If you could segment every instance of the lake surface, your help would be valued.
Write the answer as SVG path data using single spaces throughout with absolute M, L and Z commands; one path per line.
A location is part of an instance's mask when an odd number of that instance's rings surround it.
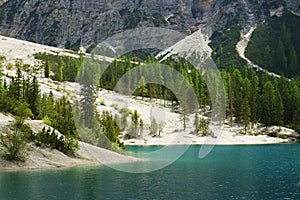
M 191 146 L 188 150 L 181 158 L 171 165 L 161 170 L 149 173 L 137 174 L 126 173 L 117 171 L 105 166 L 95 167 L 76 168 L 60 170 L 48 170 L 20 172 L 0 172 L 0 200 L 21 199 L 47 199 L 51 200 L 58 199 L 206 199 L 300 199 L 300 144 L 294 144 L 292 145 L 273 145 L 251 146 L 216 146 L 210 154 L 205 158 L 201 160 L 198 157 L 200 146 Z M 159 147 L 128 147 L 129 150 L 137 152 L 146 152 L 155 150 Z

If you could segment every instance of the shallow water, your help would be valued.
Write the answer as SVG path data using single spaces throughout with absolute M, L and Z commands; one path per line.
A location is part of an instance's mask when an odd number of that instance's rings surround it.
M 300 144 L 295 144 L 291 145 L 273 145 L 251 146 L 217 146 L 213 150 L 205 159 L 200 160 L 198 157 L 200 146 L 191 146 L 188 150 L 181 158 L 171 165 L 155 172 L 138 174 L 120 172 L 105 166 L 97 167 L 74 168 L 70 169 L 58 170 L 25 171 L 15 172 L 0 172 L 0 199 L 97 199 L 300 199 Z M 149 152 L 161 147 L 155 147 L 128 147 L 129 151 L 142 152 Z

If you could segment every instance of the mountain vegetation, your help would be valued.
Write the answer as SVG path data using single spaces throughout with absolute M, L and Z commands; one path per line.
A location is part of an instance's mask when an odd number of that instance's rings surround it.
M 300 17 L 293 14 L 289 12 L 285 12 L 282 17 L 277 17 L 275 16 L 267 20 L 265 23 L 258 25 L 257 29 L 254 32 L 252 37 L 246 50 L 246 56 L 256 64 L 270 71 L 274 72 L 278 74 L 283 74 L 290 78 L 300 75 L 300 38 L 299 40 L 300 30 L 299 28 L 300 24 Z
M 236 50 L 236 44 L 239 42 L 240 38 L 240 33 L 241 27 L 237 26 L 234 26 L 229 29 L 223 32 L 216 32 L 212 35 L 211 40 L 210 46 L 213 50 L 212 57 L 219 68 L 224 68 L 240 66 L 240 67 L 245 66 L 247 65 L 246 61 L 241 58 Z
M 273 125 L 278 125 L 285 126 L 299 130 L 300 125 L 298 120 L 299 116 L 300 95 L 299 90 L 299 82 L 296 78 L 289 81 L 283 76 L 279 79 L 271 76 L 264 72 L 257 72 L 252 69 L 248 69 L 245 64 L 238 56 L 234 48 L 237 41 L 237 28 L 234 28 L 221 35 L 216 36 L 216 41 L 225 39 L 225 43 L 215 48 L 214 57 L 223 68 L 221 72 L 225 87 L 227 100 L 226 109 L 231 125 L 234 121 L 244 125 L 246 134 L 248 128 L 259 122 L 264 123 L 267 127 Z M 165 75 L 166 71 L 162 72 L 157 68 L 154 72 L 152 68 L 142 68 L 131 75 L 124 84 L 134 85 L 135 91 L 130 91 L 133 95 L 155 99 L 162 99 L 165 106 L 167 102 L 174 102 L 173 107 L 180 103 L 172 91 L 181 84 L 175 81 L 176 79 L 170 71 Z M 194 89 L 196 95 L 201 109 L 205 109 L 207 105 L 211 104 L 208 90 L 205 82 L 199 72 L 183 59 L 170 58 L 170 59 L 163 61 L 163 63 L 180 72 Z M 114 61 L 103 73 L 98 85 L 103 88 L 113 90 L 119 79 L 125 74 L 135 68 L 138 64 L 133 63 L 127 58 L 123 56 L 122 60 Z M 145 84 L 145 78 L 140 74 L 146 74 L 151 77 L 165 77 L 161 85 L 153 84 Z M 159 63 L 151 56 L 142 62 L 145 63 Z M 170 89 L 163 86 L 168 82 L 167 78 L 173 79 Z M 136 133 L 137 127 L 137 119 L 133 120 L 133 132 Z M 215 47 L 218 42 L 214 41 L 211 46 Z M 223 47 L 229 53 L 222 52 Z M 178 112 L 184 112 L 182 106 Z M 62 64 L 66 69 L 69 64 Z M 56 60 L 70 60 L 61 58 Z M 46 54 L 43 59 L 47 58 Z

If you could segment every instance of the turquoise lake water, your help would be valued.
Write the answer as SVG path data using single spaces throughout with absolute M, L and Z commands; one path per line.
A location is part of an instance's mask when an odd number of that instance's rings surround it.
M 188 150 L 181 158 L 171 165 L 161 170 L 149 173 L 135 174 L 120 172 L 104 166 L 98 167 L 72 168 L 73 169 L 15 172 L 0 172 L 0 200 L 21 199 L 51 200 L 60 199 L 206 199 L 300 199 L 300 144 L 294 144 L 292 145 L 273 145 L 251 146 L 216 146 L 210 154 L 205 158 L 201 160 L 198 157 L 200 146 L 191 146 Z M 128 147 L 129 150 L 137 152 L 146 152 L 155 150 L 161 147 Z

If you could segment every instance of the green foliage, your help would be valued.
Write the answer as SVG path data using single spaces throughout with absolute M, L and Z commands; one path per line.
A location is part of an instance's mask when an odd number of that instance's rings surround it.
M 43 145 L 50 148 L 59 150 L 60 151 L 69 156 L 74 156 L 75 152 L 75 151 L 79 149 L 78 141 L 72 136 L 68 135 L 67 136 L 59 135 L 58 134 L 53 128 L 52 132 L 50 128 L 49 128 L 46 130 L 44 126 L 43 130 L 33 137 L 32 139 L 36 145 L 40 146 Z
M 5 153 L 5 157 L 7 160 L 14 161 L 25 161 L 27 153 L 26 152 L 26 143 L 28 139 L 32 134 L 30 128 L 24 124 L 22 119 L 18 118 L 15 123 L 15 124 L 9 127 L 4 128 L 1 132 L 0 135 L 0 150 Z
M 164 17 L 164 16 L 161 15 L 157 13 L 152 16 L 152 20 L 155 26 L 159 26 L 158 27 L 168 23 L 166 21 Z
M 51 126 L 51 119 L 46 115 L 43 119 L 43 123 L 48 125 Z
M 142 20 L 147 18 L 148 16 L 144 13 L 138 10 L 136 10 L 130 13 L 128 12 L 129 15 L 125 18 L 124 25 L 125 23 L 124 28 L 127 29 L 132 29 L 137 27 L 138 25 Z M 125 13 L 124 11 L 123 13 Z
M 65 48 L 68 49 L 72 50 L 76 52 L 78 52 L 80 48 L 81 42 L 81 38 L 79 38 L 75 43 L 71 44 L 69 40 L 65 45 Z
M 105 100 L 101 100 L 100 103 L 101 106 L 105 106 L 106 104 L 105 105 Z
M 251 90 L 250 92 L 251 86 L 251 84 L 249 79 L 247 78 L 245 78 L 242 84 L 242 95 L 241 110 L 240 119 L 244 126 L 244 130 L 246 135 L 247 133 L 247 128 L 250 123 L 251 119 L 251 109 L 249 99 L 250 101 L 250 96 Z
M 11 63 L 7 63 L 6 68 L 9 70 L 13 69 L 13 64 Z
M 6 59 L 6 57 L 1 55 L 0 56 L 0 62 L 7 60 Z
M 264 123 L 266 126 L 277 125 L 281 125 L 293 128 L 299 126 L 300 122 L 296 120 L 298 116 L 297 110 L 300 100 L 299 82 L 294 79 L 290 82 L 283 77 L 279 79 L 270 76 L 265 72 L 256 72 L 252 69 L 245 69 L 241 72 L 238 68 L 231 71 L 229 69 L 228 72 L 223 71 L 222 74 L 224 81 L 227 99 L 227 113 L 231 120 L 235 119 L 236 122 L 244 124 L 245 132 L 250 123 L 254 124 L 258 122 Z
M 76 77 L 78 74 L 82 61 L 80 58 L 78 58 L 63 56 L 49 54 L 43 53 L 37 53 L 33 56 L 37 59 L 42 60 L 44 64 L 42 66 L 45 70 L 45 77 L 49 76 L 48 70 L 54 73 L 54 74 L 51 78 L 56 81 L 70 81 L 74 82 Z
M 124 148 L 124 144 L 120 142 L 119 137 L 118 139 L 119 134 L 120 136 L 121 130 L 116 119 L 114 118 L 113 117 L 110 112 L 106 111 L 103 111 L 102 115 L 100 115 L 99 122 L 102 129 L 106 138 L 112 143 L 114 143 L 118 145 L 119 147 Z M 101 140 L 105 141 L 104 139 Z
M 221 33 L 214 33 L 212 37 L 211 38 L 211 42 L 209 45 L 212 47 L 213 51 L 213 59 L 218 67 L 221 68 L 227 68 L 233 66 L 246 66 L 246 61 L 243 60 L 238 54 L 236 50 L 236 44 L 239 42 L 240 38 L 240 32 L 241 28 L 237 26 L 235 26 Z
M 50 67 L 48 61 L 48 60 L 45 61 L 44 70 L 44 74 L 45 78 L 49 78 L 50 71 Z
M 151 22 L 156 26 L 162 26 L 166 24 L 167 23 L 164 17 L 158 13 L 156 13 L 151 16 L 141 11 L 137 10 L 132 11 L 132 12 L 128 9 L 123 9 L 119 11 L 119 12 L 121 16 L 125 17 L 124 26 L 125 29 L 132 29 L 137 27 L 139 23 L 143 21 L 147 21 Z
M 208 120 L 206 120 L 202 118 L 200 118 L 199 121 L 199 123 L 196 133 L 201 135 L 202 136 L 206 136 L 210 135 L 210 131 L 209 126 L 210 121 Z
M 129 129 L 127 131 L 127 138 L 137 138 L 139 133 L 139 113 L 138 115 L 137 110 L 136 110 L 132 113 L 131 118 L 131 123 Z
M 13 113 L 17 116 L 19 116 L 23 118 L 31 117 L 32 116 L 32 112 L 26 103 L 20 103 L 19 105 L 15 107 L 12 113 Z
M 56 129 L 62 134 L 65 136 L 71 136 L 75 138 L 77 138 L 78 137 L 73 116 L 71 103 L 69 102 L 65 96 L 61 97 L 63 98 L 57 100 L 55 103 L 54 109 L 56 114 L 51 118 L 51 123 L 52 127 Z M 51 116 L 50 114 L 49 118 Z
M 158 125 L 155 118 L 153 117 L 152 116 L 150 127 L 149 126 L 150 133 L 151 135 L 156 136 L 156 135 L 158 131 Z
M 299 68 L 300 46 L 300 41 L 299 37 L 300 33 L 300 17 L 292 14 L 289 12 L 285 12 L 282 17 L 273 17 L 267 20 L 265 24 L 259 25 L 254 32 L 252 37 L 246 50 L 246 56 L 255 63 L 264 68 L 279 74 L 283 74 L 288 77 L 292 77 L 300 74 Z
M 5 93 L 0 93 L 0 111 L 4 112 L 8 112 L 20 117 L 24 118 L 31 117 L 32 115 L 32 113 L 30 109 L 28 104 L 25 102 L 17 100 L 13 98 L 12 98 Z
M 144 97 L 147 93 L 148 91 L 146 85 L 145 77 L 143 76 L 142 76 L 138 83 L 138 87 L 139 87 L 137 91 L 136 92 L 136 93 L 141 95 L 144 100 Z

